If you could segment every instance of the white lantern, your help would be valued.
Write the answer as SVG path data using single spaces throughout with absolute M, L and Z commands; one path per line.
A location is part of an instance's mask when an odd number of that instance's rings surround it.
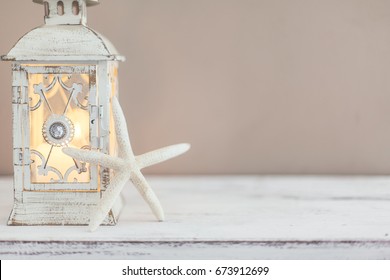
M 86 7 L 99 4 L 99 0 L 46 0 L 32 0 L 45 6 L 45 25 L 32 30 L 20 39 L 7 55 L 1 58 L 6 61 L 12 61 L 13 117 L 14 180 L 15 198 L 14 207 L 9 220 L 9 225 L 83 225 L 88 224 L 90 206 L 96 205 L 109 183 L 112 175 L 110 170 L 73 159 L 62 152 L 62 147 L 71 147 L 94 150 L 112 155 L 116 155 L 116 143 L 111 104 L 112 99 L 118 92 L 118 61 L 124 60 L 109 41 L 103 36 L 86 26 Z M 121 204 L 119 200 L 108 215 L 103 224 L 111 225 L 116 224 Z

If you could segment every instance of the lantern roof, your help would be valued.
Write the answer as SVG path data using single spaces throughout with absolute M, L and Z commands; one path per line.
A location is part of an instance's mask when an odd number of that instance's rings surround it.
M 44 25 L 29 32 L 20 39 L 7 55 L 3 56 L 2 59 L 8 61 L 79 61 L 112 60 L 125 61 L 124 57 L 120 55 L 113 45 L 105 37 L 86 26 L 82 25 Z
M 107 61 L 111 60 L 124 61 L 124 57 L 120 55 L 111 42 L 102 35 L 87 26 L 86 25 L 86 6 L 90 6 L 99 4 L 99 0 L 80 0 L 76 1 L 66 0 L 61 1 L 47 0 L 33 0 L 33 2 L 40 3 L 48 3 L 48 10 L 45 9 L 45 24 L 25 34 L 14 46 L 7 55 L 2 56 L 1 59 L 7 61 L 24 61 L 28 62 L 51 61 Z M 72 6 L 78 2 L 77 13 L 72 12 Z M 58 9 L 57 3 L 61 3 L 63 10 L 61 14 Z

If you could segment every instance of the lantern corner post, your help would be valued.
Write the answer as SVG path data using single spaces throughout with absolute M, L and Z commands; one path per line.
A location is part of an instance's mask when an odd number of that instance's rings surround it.
M 94 148 L 99 151 L 112 156 L 117 156 L 116 132 L 115 131 L 113 121 L 112 102 L 112 98 L 118 95 L 118 61 L 112 60 L 101 60 L 96 62 L 97 67 L 96 76 L 96 88 L 98 89 L 97 100 L 97 107 L 99 119 L 99 125 L 97 129 L 98 133 L 97 140 L 91 142 L 95 144 Z M 103 224 L 114 225 L 117 223 L 124 204 L 124 197 L 121 195 L 116 202 L 105 220 Z M 100 184 L 99 188 L 101 197 L 109 185 L 113 175 L 112 170 L 99 166 L 98 176 Z M 95 134 L 92 134 L 93 138 L 95 138 Z
M 8 225 L 17 225 L 22 224 L 20 217 L 24 213 L 23 204 L 23 193 L 25 189 L 29 189 L 30 185 L 30 140 L 29 125 L 30 127 L 29 112 L 28 81 L 27 72 L 22 68 L 20 62 L 14 62 L 12 65 L 12 113 L 13 119 L 12 123 L 13 135 L 13 163 L 14 175 L 13 179 L 14 197 L 14 205 L 8 221 Z

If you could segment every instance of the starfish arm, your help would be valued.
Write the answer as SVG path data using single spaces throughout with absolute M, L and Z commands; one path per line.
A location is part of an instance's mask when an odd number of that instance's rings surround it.
M 156 217 L 159 221 L 164 221 L 165 218 L 163 209 L 156 195 L 152 189 L 147 182 L 140 170 L 136 170 L 132 172 L 131 179 L 132 182 L 140 193 L 141 195 L 147 203 Z
M 117 170 L 122 168 L 126 165 L 125 164 L 122 159 L 113 157 L 100 152 L 71 148 L 63 148 L 62 151 L 67 155 L 71 157 L 81 161 L 90 163 L 94 165 L 101 165 L 101 166 Z
M 106 191 L 102 194 L 102 198 L 97 206 L 92 208 L 91 219 L 90 218 L 89 229 L 91 231 L 95 231 L 100 225 L 104 220 L 116 201 L 124 187 L 130 176 L 129 173 L 130 172 L 120 171 L 112 178 L 111 182 Z
M 144 154 L 136 157 L 136 160 L 140 169 L 157 164 L 178 156 L 185 153 L 186 152 L 190 149 L 190 144 L 183 143 L 183 144 L 174 145 L 166 147 L 150 152 Z
M 117 98 L 115 96 L 112 101 L 113 111 L 113 116 L 115 125 L 115 129 L 117 137 L 117 141 L 119 153 L 119 156 L 126 159 L 130 159 L 134 158 L 134 153 L 133 153 L 129 137 L 126 120 L 121 107 Z

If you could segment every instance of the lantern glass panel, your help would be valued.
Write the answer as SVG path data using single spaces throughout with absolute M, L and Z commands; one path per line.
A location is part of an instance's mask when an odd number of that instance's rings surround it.
M 89 183 L 91 179 L 90 164 L 76 161 L 62 152 L 62 147 L 71 147 L 85 149 L 91 149 L 90 138 L 90 118 L 89 114 L 90 74 L 79 72 L 67 73 L 60 71 L 46 71 L 34 71 L 28 72 L 28 89 L 30 112 L 30 142 L 31 164 L 31 184 L 85 183 Z M 62 69 L 62 66 L 51 66 L 51 70 L 58 69 Z M 35 69 L 30 66 L 25 69 Z M 71 65 L 67 67 L 74 69 Z M 48 67 L 40 67 L 46 69 Z
M 118 63 L 116 62 L 113 62 L 109 63 L 109 72 L 111 87 L 111 99 L 118 96 Z M 117 147 L 116 134 L 114 133 L 110 133 L 110 147 L 109 154 L 116 156 L 117 154 Z M 110 110 L 110 127 L 113 128 L 115 127 L 113 116 L 112 111 L 113 113 L 112 107 Z

